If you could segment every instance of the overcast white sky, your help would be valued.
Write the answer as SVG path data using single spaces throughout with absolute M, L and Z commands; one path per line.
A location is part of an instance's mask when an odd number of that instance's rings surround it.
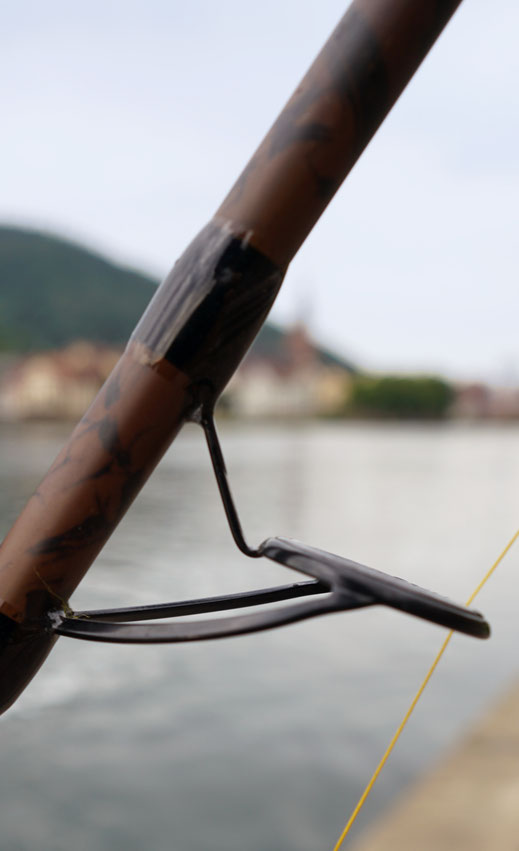
M 109 256 L 162 277 L 197 231 L 209 219 L 347 6 L 342 0 L 262 0 L 261 5 L 235 0 L 177 2 L 170 0 L 8 0 L 2 6 L 0 41 L 2 105 L 0 220 L 38 227 L 77 239 Z M 519 4 L 514 0 L 466 0 L 293 262 L 271 318 L 288 323 L 304 315 L 315 337 L 365 366 L 383 369 L 439 370 L 453 376 L 519 381 L 518 263 L 519 129 L 518 109 L 519 61 Z

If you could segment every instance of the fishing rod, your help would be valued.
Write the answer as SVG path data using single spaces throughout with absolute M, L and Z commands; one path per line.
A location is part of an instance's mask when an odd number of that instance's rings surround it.
M 132 335 L 124 353 L 0 547 L 0 712 L 9 707 L 34 675 L 60 634 L 89 640 L 134 643 L 194 641 L 253 632 L 328 612 L 384 604 L 477 637 L 487 637 L 490 629 L 483 616 L 411 584 L 352 561 L 285 538 L 270 538 L 255 548 L 246 543 L 228 481 L 213 417 L 215 403 L 267 316 L 292 258 L 459 4 L 461 0 L 355 0 L 212 219 L 194 239 L 158 289 Z M 195 422 L 203 428 L 231 532 L 238 547 L 250 558 L 266 557 L 304 575 L 305 581 L 260 591 L 152 606 L 73 613 L 69 598 L 184 423 Z M 246 608 L 304 597 L 305 601 L 251 613 L 181 623 L 149 624 L 150 619 Z

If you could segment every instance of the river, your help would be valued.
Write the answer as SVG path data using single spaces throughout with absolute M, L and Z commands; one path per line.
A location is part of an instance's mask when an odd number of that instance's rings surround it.
M 444 636 L 442 629 L 398 613 L 376 608 L 334 615 L 251 636 L 190 645 L 122 647 L 60 639 L 46 663 L 17 704 L 0 719 L 0 851 L 278 851 L 330 850 Z M 519 525 L 519 426 L 482 425 L 386 425 L 336 422 L 251 426 L 224 422 L 221 437 L 246 536 L 253 543 L 275 534 L 294 537 L 400 576 L 463 602 Z M 201 432 L 193 425 L 182 432 L 72 600 L 76 608 L 147 603 L 237 591 L 290 581 L 290 573 L 277 565 L 247 559 L 237 551 L 228 532 Z M 492 624 L 493 636 L 489 642 L 456 636 L 354 830 L 373 819 L 447 749 L 517 675 L 519 547 L 508 556 L 476 603 Z M 63 425 L 31 424 L 0 428 L 0 534 L 4 534 L 62 444 L 68 431 Z

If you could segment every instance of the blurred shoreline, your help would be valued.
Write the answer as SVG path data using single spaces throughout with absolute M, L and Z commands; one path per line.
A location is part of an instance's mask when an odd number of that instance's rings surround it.
M 405 420 L 466 420 L 519 421 L 519 388 L 514 386 L 494 386 L 480 382 L 452 382 L 440 376 L 416 374 L 368 374 L 313 343 L 305 326 L 299 324 L 288 330 L 275 329 L 273 341 L 255 343 L 225 390 L 219 403 L 219 415 L 239 420 L 344 419 Z M 115 365 L 122 351 L 121 347 L 78 339 L 61 348 L 21 354 L 3 352 L 0 357 L 0 422 L 17 422 L 29 420 L 75 421 L 81 417 Z

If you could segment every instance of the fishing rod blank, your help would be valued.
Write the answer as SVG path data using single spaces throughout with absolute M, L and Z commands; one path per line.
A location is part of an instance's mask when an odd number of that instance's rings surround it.
M 52 647 L 60 630 L 70 629 L 69 598 L 184 423 L 212 421 L 214 405 L 264 321 L 283 280 L 288 264 L 459 4 L 460 0 L 354 0 L 328 41 L 219 209 L 189 246 L 159 288 L 133 334 L 122 357 L 3 542 L 0 551 L 0 711 L 5 710 L 25 687 Z M 265 545 L 252 555 L 264 555 L 315 577 L 337 557 L 299 549 L 293 553 L 278 542 L 275 550 Z M 301 606 L 314 615 L 327 597 L 337 600 L 337 583 L 345 564 L 335 563 L 335 579 L 327 584 L 328 594 Z M 457 629 L 473 616 L 458 613 Z M 364 585 L 348 592 L 364 597 Z

